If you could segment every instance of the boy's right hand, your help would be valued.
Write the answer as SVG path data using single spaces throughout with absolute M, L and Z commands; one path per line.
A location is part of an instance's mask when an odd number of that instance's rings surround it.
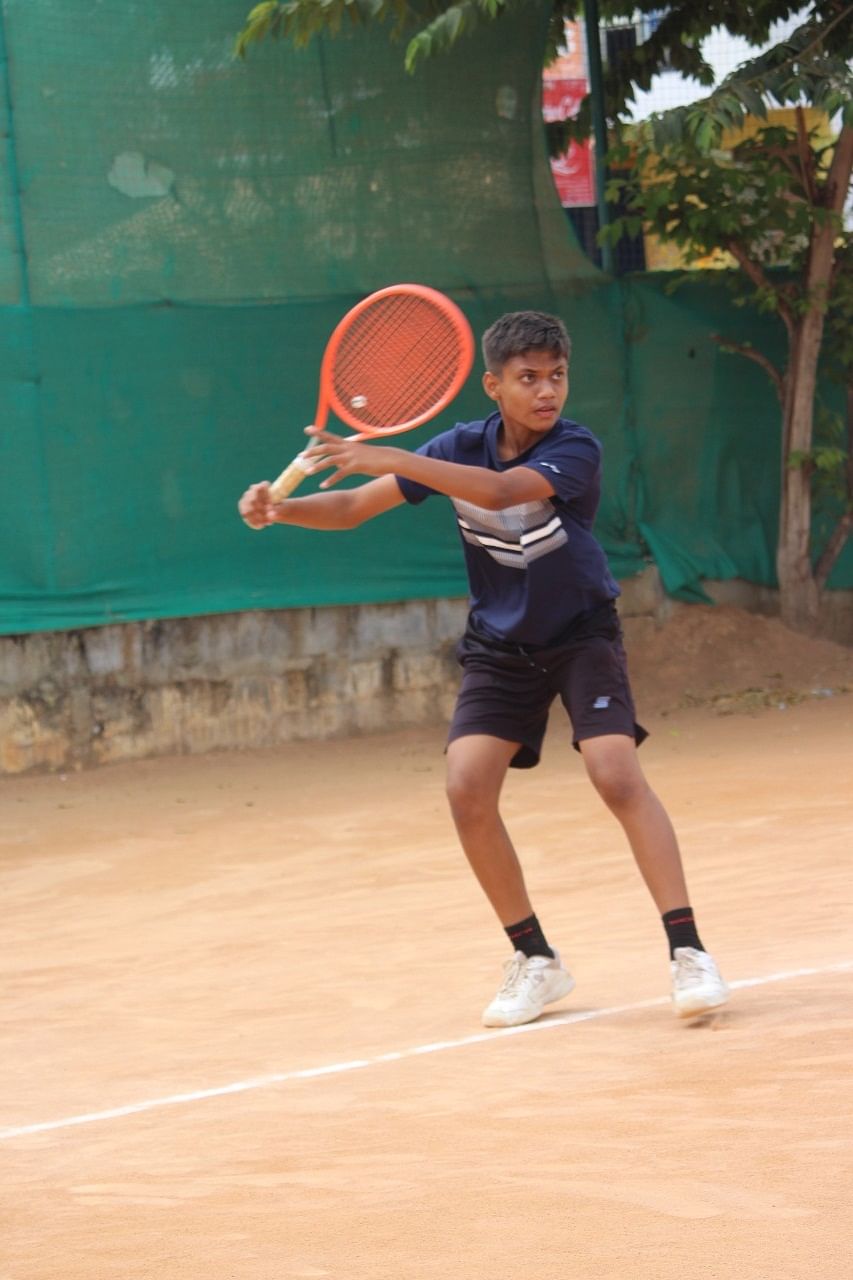
M 281 511 L 281 505 L 274 502 L 270 495 L 270 484 L 267 480 L 250 486 L 242 496 L 238 504 L 238 511 L 245 523 L 254 530 L 259 530 L 279 522 Z

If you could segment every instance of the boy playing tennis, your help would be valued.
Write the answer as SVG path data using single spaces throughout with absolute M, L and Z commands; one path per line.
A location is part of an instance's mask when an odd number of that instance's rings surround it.
M 482 1014 L 486 1026 L 511 1026 L 532 1021 L 550 1004 L 570 994 L 575 982 L 545 938 L 530 901 L 519 860 L 499 813 L 499 798 L 508 767 L 529 768 L 538 764 L 550 703 L 559 696 L 571 720 L 574 741 L 593 784 L 623 828 L 643 878 L 662 917 L 670 948 L 673 1005 L 679 1016 L 694 1016 L 724 1004 L 729 993 L 712 957 L 702 947 L 691 910 L 677 841 L 669 818 L 641 772 L 636 749 L 647 735 L 635 719 L 615 601 L 620 590 L 591 531 L 600 493 L 600 445 L 587 429 L 560 416 L 568 394 L 569 337 L 559 318 L 527 310 L 502 316 L 483 334 L 484 390 L 498 407 L 485 421 L 460 424 L 412 452 L 308 429 L 316 441 L 305 451 L 314 471 L 332 470 L 320 487 L 327 491 L 343 476 L 377 477 L 361 487 L 273 502 L 266 481 L 250 487 L 238 503 L 243 520 L 254 530 L 278 523 L 323 530 L 350 529 L 404 502 L 415 504 L 437 493 L 452 499 L 470 583 L 470 614 L 458 652 L 463 674 L 447 746 L 447 795 L 461 844 L 514 949 L 501 988 Z

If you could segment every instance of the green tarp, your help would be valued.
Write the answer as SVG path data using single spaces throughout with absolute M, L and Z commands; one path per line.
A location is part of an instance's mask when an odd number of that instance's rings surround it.
M 248 482 L 276 474 L 298 448 L 315 406 L 319 365 L 326 337 L 345 310 L 371 289 L 408 278 L 449 291 L 479 331 L 504 310 L 535 306 L 562 314 L 575 340 L 569 413 L 592 428 L 606 445 L 606 482 L 598 529 L 618 576 L 630 576 L 654 558 L 671 592 L 699 599 L 703 576 L 772 583 L 779 452 L 776 401 L 762 371 L 717 349 L 710 336 L 719 329 L 771 346 L 779 340 L 772 322 L 734 311 L 716 277 L 669 296 L 662 277 L 605 282 L 580 252 L 552 188 L 541 128 L 539 78 L 546 8 L 522 7 L 411 78 L 402 69 L 402 48 L 377 31 L 351 31 L 300 51 L 283 44 L 264 46 L 241 64 L 230 53 L 246 5 L 231 0 L 152 1 L 2 0 L 0 89 L 0 628 L 5 634 L 190 614 L 457 595 L 465 591 L 453 519 L 446 503 L 399 510 L 345 536 L 276 529 L 253 535 L 236 517 L 236 499 Z M 410 448 L 458 418 L 482 416 L 479 367 L 450 412 L 395 443 Z M 848 549 L 831 582 L 853 587 L 853 553 Z

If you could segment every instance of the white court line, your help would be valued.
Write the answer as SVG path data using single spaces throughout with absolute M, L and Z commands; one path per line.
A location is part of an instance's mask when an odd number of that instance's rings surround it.
M 427 1054 L 457 1049 L 514 1035 L 547 1031 L 558 1027 L 630 1013 L 670 1004 L 668 996 L 625 1005 L 561 1015 L 553 1015 L 542 1021 L 485 1032 L 455 1040 L 436 1042 L 366 1058 L 334 1063 L 323 1066 L 266 1075 L 212 1088 L 172 1095 L 101 1111 L 0 1130 L 0 1141 L 25 1136 L 126 1117 L 162 1108 L 263 1089 L 288 1083 L 339 1074 L 409 1059 Z M 853 960 L 818 968 L 807 968 L 781 972 L 761 977 L 737 980 L 730 983 L 731 990 L 756 987 L 795 979 L 853 971 Z

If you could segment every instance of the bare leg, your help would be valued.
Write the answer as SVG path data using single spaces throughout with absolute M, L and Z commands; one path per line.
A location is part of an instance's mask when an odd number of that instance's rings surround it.
M 689 898 L 677 838 L 665 809 L 647 782 L 641 768 L 633 739 L 623 735 L 606 735 L 581 742 L 580 748 L 589 777 L 607 805 L 624 829 L 638 867 L 660 914 L 688 905 Z
M 447 749 L 447 795 L 459 838 L 470 865 L 501 923 L 506 926 L 527 918 L 533 913 L 518 858 L 499 813 L 499 799 L 508 766 L 519 745 L 486 735 L 470 735 L 454 740 Z

